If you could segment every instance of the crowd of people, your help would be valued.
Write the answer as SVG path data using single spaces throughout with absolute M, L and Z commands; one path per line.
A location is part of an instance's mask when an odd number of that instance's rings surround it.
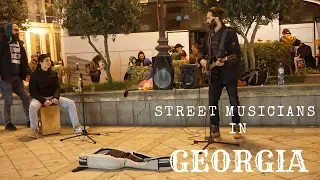
M 129 80 L 131 80 L 132 75 L 134 68 L 135 67 L 137 66 L 148 67 L 152 66 L 152 62 L 145 56 L 144 52 L 140 51 L 137 57 L 131 56 L 129 57 L 129 61 L 127 71 L 124 77 L 124 81 Z M 151 69 L 149 73 L 149 74 L 152 73 Z
M 49 54 L 43 54 L 39 56 L 35 55 L 32 56 L 30 63 L 28 63 L 27 53 L 26 52 L 22 42 L 19 38 L 19 28 L 18 24 L 8 23 L 0 27 L 0 85 L 4 101 L 4 108 L 5 130 L 14 131 L 18 129 L 12 124 L 11 113 L 11 108 L 13 101 L 12 91 L 18 96 L 19 96 L 22 102 L 23 108 L 26 116 L 27 124 L 31 129 L 30 138 L 39 138 L 39 130 L 38 123 L 39 119 L 38 114 L 38 110 L 42 107 L 46 107 L 54 105 L 58 105 L 68 110 L 74 131 L 77 134 L 82 133 L 83 128 L 79 121 L 75 104 L 73 100 L 60 96 L 60 86 L 57 72 L 52 70 L 53 63 Z M 29 82 L 29 95 L 26 91 L 22 80 Z

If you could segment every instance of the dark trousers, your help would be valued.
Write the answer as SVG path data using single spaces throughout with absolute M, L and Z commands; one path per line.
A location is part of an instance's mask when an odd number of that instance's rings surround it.
M 219 125 L 220 121 L 219 110 L 219 102 L 222 91 L 225 86 L 229 97 L 229 99 L 230 105 L 234 107 L 233 110 L 232 122 L 237 124 L 240 123 L 240 117 L 238 113 L 238 107 L 236 106 L 240 106 L 238 95 L 237 84 L 238 84 L 237 79 L 228 81 L 227 83 L 224 83 L 219 75 L 212 75 L 211 78 L 211 83 L 209 87 L 209 104 L 210 106 L 214 106 L 217 108 L 210 108 L 210 118 L 210 125 Z M 215 114 L 213 115 L 211 115 L 211 114 Z M 225 108 L 227 107 L 222 107 Z
M 92 83 L 99 83 L 100 81 L 100 76 L 91 76 Z
M 26 92 L 24 88 L 23 82 L 19 76 L 13 76 L 7 81 L 1 81 L 1 89 L 4 101 L 4 112 L 5 124 L 11 123 L 11 108 L 13 101 L 12 92 L 13 92 L 18 96 L 19 96 L 22 102 L 23 108 L 28 122 L 29 120 L 29 108 L 30 100 L 29 96 Z

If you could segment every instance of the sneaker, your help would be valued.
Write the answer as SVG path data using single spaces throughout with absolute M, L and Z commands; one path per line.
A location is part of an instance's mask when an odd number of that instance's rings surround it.
M 74 132 L 77 134 L 81 134 L 84 130 L 84 126 L 83 126 L 80 124 L 76 125 L 74 128 Z M 89 126 L 86 126 L 85 130 L 87 131 L 89 128 Z
M 15 131 L 18 129 L 11 123 L 9 123 L 5 126 L 5 130 Z
M 74 133 L 77 134 L 81 134 L 83 130 L 83 127 L 81 126 L 78 126 L 74 127 Z
M 38 130 L 32 130 L 32 132 L 29 136 L 28 134 L 28 138 L 38 139 L 40 136 Z

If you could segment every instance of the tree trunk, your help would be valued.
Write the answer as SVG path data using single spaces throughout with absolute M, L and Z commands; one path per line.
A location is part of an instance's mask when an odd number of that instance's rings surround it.
M 249 70 L 249 66 L 248 53 L 248 46 L 249 42 L 246 35 L 248 33 L 244 34 L 242 31 L 240 35 L 244 38 L 244 48 L 243 53 L 244 57 L 245 71 L 246 72 L 250 71 Z
M 232 28 L 236 28 L 238 32 L 243 37 L 245 41 L 244 44 L 244 48 L 243 55 L 245 72 L 249 71 L 248 55 L 247 54 L 247 47 L 246 45 L 248 41 L 247 36 L 240 30 L 238 29 L 240 28 L 237 28 L 236 24 L 234 24 L 231 20 L 230 24 L 234 27 Z M 246 33 L 247 35 L 247 32 Z
M 104 43 L 106 58 L 106 62 L 104 62 L 105 64 L 105 68 L 108 79 L 108 82 L 111 83 L 113 82 L 112 76 L 110 71 L 111 63 L 110 57 L 108 49 L 108 35 L 104 35 Z
M 248 54 L 248 46 L 247 48 L 248 44 L 245 40 L 244 45 L 243 52 L 244 64 L 245 68 L 244 66 L 245 70 L 245 72 L 248 72 L 249 70 Z
M 88 40 L 88 42 L 95 51 L 101 58 L 105 68 L 108 78 L 108 82 L 111 83 L 112 83 L 112 78 L 111 74 L 109 70 L 110 70 L 110 66 L 111 64 L 109 54 L 107 50 L 106 53 L 107 54 L 108 54 L 106 59 L 102 54 L 95 46 L 92 42 L 90 36 L 87 36 Z M 108 49 L 108 45 L 109 44 L 105 43 L 105 49 Z M 109 64 L 108 66 L 108 62 L 109 60 Z M 103 38 L 106 39 L 106 37 Z
M 253 31 L 250 42 L 248 45 L 249 50 L 250 62 L 250 69 L 252 70 L 256 68 L 256 65 L 254 51 L 253 47 L 254 43 L 254 40 L 258 29 L 261 21 L 261 16 L 258 16 L 256 20 L 256 24 Z

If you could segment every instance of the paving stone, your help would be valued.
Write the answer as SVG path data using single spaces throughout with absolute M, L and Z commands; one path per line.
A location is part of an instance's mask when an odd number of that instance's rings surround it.
M 0 160 L 2 167 L 0 170 L 0 179 L 18 179 L 22 178 L 51 180 L 52 179 L 164 179 L 181 179 L 193 180 L 198 179 L 202 180 L 209 179 L 267 179 L 292 179 L 296 180 L 313 179 L 320 177 L 319 144 L 318 142 L 320 137 L 319 128 L 277 127 L 251 127 L 241 142 L 240 148 L 221 144 L 213 144 L 208 147 L 208 155 L 205 159 L 205 163 L 209 163 L 209 173 L 179 173 L 172 171 L 166 172 L 148 171 L 125 168 L 121 170 L 109 171 L 95 169 L 91 169 L 75 173 L 70 172 L 79 165 L 78 160 L 80 153 L 93 153 L 96 149 L 103 148 L 115 148 L 130 152 L 135 151 L 154 157 L 166 156 L 170 156 L 175 150 L 180 149 L 187 151 L 189 156 L 185 158 L 181 156 L 178 157 L 178 163 L 183 161 L 189 163 L 190 171 L 192 168 L 192 149 L 201 149 L 205 144 L 193 145 L 193 139 L 199 139 L 204 138 L 204 130 L 199 130 L 199 127 L 190 127 L 190 131 L 196 134 L 186 133 L 186 128 L 135 127 L 108 127 L 109 130 L 114 132 L 104 137 L 96 137 L 97 144 L 77 139 L 60 142 L 59 138 L 65 135 L 48 136 L 35 140 L 26 141 L 21 137 L 25 136 L 29 133 L 18 126 L 18 131 L 12 132 L 0 133 Z M 255 157 L 258 152 L 264 149 L 272 150 L 273 156 L 270 160 L 275 161 L 274 168 L 277 167 L 277 155 L 276 150 L 282 149 L 286 151 L 284 155 L 284 168 L 288 170 L 292 156 L 291 150 L 298 149 L 303 150 L 302 155 L 305 164 L 309 172 L 305 173 L 296 172 L 290 173 L 260 173 L 255 166 Z M 233 150 L 239 148 L 249 150 L 252 155 L 250 162 L 254 173 L 233 173 L 235 156 Z M 228 170 L 223 173 L 218 173 L 214 171 L 211 165 L 211 156 L 218 149 L 227 151 L 230 155 L 231 163 Z M 228 134 L 230 127 L 221 127 L 222 140 L 233 142 L 232 135 Z M 106 127 L 98 127 L 92 126 L 92 132 L 99 131 Z M 296 171 L 299 169 L 295 166 L 292 170 Z M 64 128 L 64 130 L 69 131 L 70 127 Z M 222 154 L 219 154 L 219 159 L 222 159 Z M 219 163 L 219 167 L 222 167 L 222 163 Z M 199 165 L 200 169 L 205 166 Z

